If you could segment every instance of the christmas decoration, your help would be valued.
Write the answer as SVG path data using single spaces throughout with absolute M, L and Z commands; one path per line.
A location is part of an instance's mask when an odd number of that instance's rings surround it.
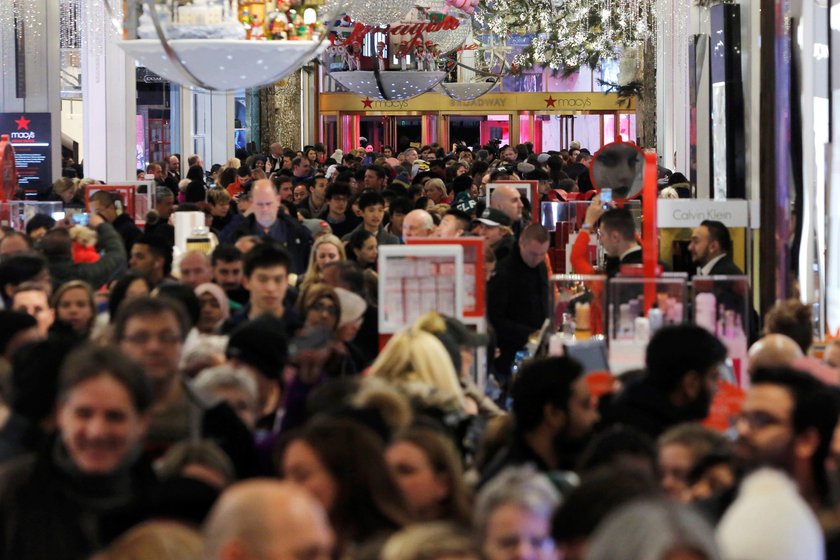
M 528 0 L 482 0 L 473 16 L 482 30 L 500 37 L 507 37 L 514 34 L 532 36 L 531 43 L 511 61 L 515 67 L 529 68 L 536 66 L 543 66 L 558 72 L 571 73 L 584 66 L 595 67 L 600 60 L 616 58 L 626 48 L 637 46 L 649 38 L 654 32 L 653 0 Z
M 431 90 L 448 75 L 442 68 L 447 55 L 462 46 L 471 33 L 471 17 L 465 12 L 449 5 L 443 0 L 431 0 L 421 4 L 412 0 L 408 9 L 404 10 L 404 4 L 394 4 L 402 14 L 398 19 L 383 23 L 384 12 L 374 12 L 373 5 L 365 0 L 356 0 L 344 8 L 346 16 L 332 36 L 332 45 L 327 49 L 324 64 L 332 78 L 345 89 L 370 99 L 394 100 L 411 98 Z M 363 45 L 370 45 L 369 51 Z
M 120 17 L 115 11 L 123 3 L 113 0 L 103 0 L 112 19 L 124 27 L 117 30 L 124 39 L 118 45 L 142 65 L 168 80 L 185 86 L 211 91 L 227 91 L 255 87 L 277 81 L 305 64 L 329 45 L 324 22 L 333 22 L 337 13 L 325 8 L 319 14 L 315 9 L 321 6 L 320 0 L 127 0 L 127 14 L 139 14 L 135 34 L 129 17 Z

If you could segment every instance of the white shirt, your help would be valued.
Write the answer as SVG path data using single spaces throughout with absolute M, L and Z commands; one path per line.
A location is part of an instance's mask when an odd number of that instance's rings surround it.
M 623 261 L 624 258 L 628 255 L 636 251 L 641 251 L 641 247 L 637 245 L 629 249 L 620 255 L 619 260 Z
M 728 254 L 723 253 L 722 254 L 714 258 L 709 261 L 703 266 L 698 268 L 698 274 L 701 275 L 706 276 L 710 275 L 711 270 L 717 262 L 723 258 Z

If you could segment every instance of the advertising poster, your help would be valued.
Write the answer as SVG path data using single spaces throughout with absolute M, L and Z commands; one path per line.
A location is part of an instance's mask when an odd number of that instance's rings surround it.
M 485 298 L 486 284 L 484 264 L 484 239 L 474 237 L 462 238 L 412 238 L 406 241 L 408 245 L 461 245 L 464 249 L 463 257 L 464 280 L 464 292 L 463 313 L 465 317 L 483 318 L 485 314 Z
M 44 191 L 48 190 L 52 184 L 51 137 L 51 118 L 50 113 L 17 113 L 0 113 L 0 134 L 8 134 L 11 144 L 15 151 L 15 157 L 18 176 L 18 183 L 26 189 Z
M 378 258 L 379 282 L 379 334 L 392 334 L 411 325 L 418 318 L 431 310 L 463 320 L 464 270 L 463 246 L 449 244 L 445 245 L 390 245 L 381 247 Z

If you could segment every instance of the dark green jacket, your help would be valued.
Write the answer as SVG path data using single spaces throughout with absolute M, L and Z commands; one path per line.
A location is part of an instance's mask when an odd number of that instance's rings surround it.
M 88 282 L 95 290 L 112 279 L 126 267 L 127 261 L 125 248 L 122 239 L 110 223 L 101 223 L 96 230 L 98 236 L 97 249 L 102 253 L 99 260 L 94 263 L 74 263 L 71 256 L 61 257 L 50 256 L 49 269 L 54 286 L 58 286 L 70 280 L 82 280 Z

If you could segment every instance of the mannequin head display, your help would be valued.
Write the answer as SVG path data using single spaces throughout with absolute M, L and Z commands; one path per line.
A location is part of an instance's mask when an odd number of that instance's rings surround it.
M 590 171 L 593 185 L 600 191 L 607 189 L 612 189 L 612 199 L 618 201 L 636 197 L 641 193 L 643 184 L 644 156 L 639 147 L 634 144 L 625 142 L 613 142 L 603 147 L 595 155 Z

